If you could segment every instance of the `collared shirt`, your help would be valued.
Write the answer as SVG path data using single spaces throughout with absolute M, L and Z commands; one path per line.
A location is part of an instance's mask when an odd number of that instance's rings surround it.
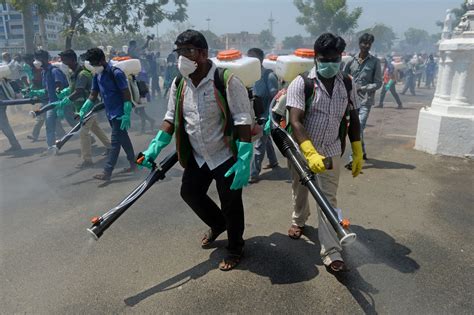
M 339 128 L 348 104 L 348 95 L 344 83 L 342 73 L 338 73 L 335 79 L 332 96 L 328 93 L 322 82 L 317 78 L 315 66 L 308 75 L 308 78 L 315 79 L 315 96 L 304 117 L 304 127 L 317 151 L 324 156 L 328 157 L 341 156 L 341 142 L 339 138 Z M 292 81 L 287 91 L 286 106 L 306 111 L 304 88 L 305 86 L 303 78 L 299 76 Z M 351 101 L 348 109 L 353 110 L 360 108 L 356 94 L 356 89 L 353 81 L 350 95 Z
M 367 58 L 360 62 L 358 56 L 354 57 L 345 65 L 344 72 L 352 76 L 354 82 L 357 87 L 360 104 L 370 106 L 374 104 L 375 92 L 381 87 L 383 82 L 381 65 L 379 59 L 369 54 Z
M 104 103 L 108 119 L 111 120 L 124 114 L 123 103 L 124 105 L 123 90 L 128 89 L 128 81 L 123 71 L 118 68 L 113 67 L 109 64 L 106 64 L 102 73 L 94 75 L 92 86 L 92 91 L 99 91 Z
M 77 68 L 70 77 L 71 87 L 72 93 L 78 89 L 83 89 L 83 94 L 76 99 L 73 102 L 76 109 L 79 110 L 85 100 L 88 96 L 90 92 L 92 85 L 92 75 L 89 71 L 89 76 L 83 72 L 88 71 L 82 66 L 77 66 Z
M 206 163 L 210 170 L 213 170 L 232 157 L 232 152 L 224 140 L 222 114 L 217 102 L 215 95 L 214 73 L 217 69 L 214 62 L 206 77 L 204 77 L 196 88 L 190 79 L 185 77 L 186 83 L 186 87 L 183 92 L 184 96 L 183 108 L 184 124 L 185 130 L 188 135 L 193 151 L 194 158 L 200 168 Z M 235 76 L 231 76 L 228 82 L 226 91 L 227 95 L 227 101 L 234 125 L 251 125 L 252 121 L 252 111 L 246 88 L 240 80 Z M 167 112 L 164 119 L 174 124 L 176 103 L 175 102 L 177 90 L 175 83 L 175 78 L 171 86 Z
M 8 64 L 11 74 L 10 73 L 9 79 L 14 80 L 20 80 L 21 78 L 22 66 L 17 61 L 13 59 Z
M 46 69 L 43 69 L 42 74 L 42 79 L 43 87 L 47 90 L 48 98 L 49 102 L 54 102 L 58 100 L 56 93 L 56 86 L 58 82 L 61 88 L 68 87 L 68 82 L 65 74 L 58 68 L 48 64 Z

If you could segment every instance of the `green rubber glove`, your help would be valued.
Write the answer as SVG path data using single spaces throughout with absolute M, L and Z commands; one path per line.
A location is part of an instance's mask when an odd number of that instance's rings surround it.
M 82 121 L 85 115 L 93 108 L 94 104 L 90 99 L 87 99 L 82 106 L 79 112 L 79 114 L 81 121 Z
M 131 112 L 132 108 L 132 104 L 130 101 L 126 101 L 125 103 L 124 101 L 124 114 L 120 117 L 116 119 L 123 121 L 121 123 L 120 129 L 123 130 L 127 130 L 129 129 L 131 124 L 130 117 Z
M 73 102 L 68 98 L 70 97 L 66 97 L 64 98 L 60 101 L 58 103 L 56 106 L 59 110 L 59 108 L 63 109 L 66 106 L 71 104 Z
M 364 163 L 363 156 L 363 151 L 361 141 L 355 141 L 351 143 L 352 151 L 353 151 L 352 158 L 353 156 L 352 166 L 352 173 L 353 177 L 357 177 L 360 173 L 362 169 Z
M 391 87 L 394 83 L 394 82 L 391 78 L 387 84 L 386 83 L 385 90 L 388 91 L 389 91 Z
M 266 122 L 264 126 L 263 133 L 265 135 L 269 135 L 271 132 L 272 113 L 270 110 L 270 112 Z
M 143 151 L 144 159 L 139 162 L 137 161 L 138 164 L 148 168 L 152 170 L 152 164 L 149 162 L 155 160 L 163 148 L 167 146 L 171 141 L 172 137 L 173 136 L 162 130 L 160 130 L 155 137 L 150 143 L 147 150 Z
M 38 97 L 42 97 L 46 95 L 46 89 L 39 89 L 35 90 L 30 90 L 28 94 L 29 97 L 34 97 L 34 96 Z
M 250 142 L 243 142 L 237 141 L 238 154 L 236 163 L 226 172 L 225 177 L 228 177 L 235 173 L 234 177 L 233 182 L 230 188 L 233 190 L 238 190 L 249 184 L 248 183 L 250 176 L 250 165 L 253 155 L 253 144 Z
M 71 88 L 69 87 L 67 87 L 65 88 L 58 93 L 56 93 L 57 98 L 61 100 L 70 95 L 71 93 Z

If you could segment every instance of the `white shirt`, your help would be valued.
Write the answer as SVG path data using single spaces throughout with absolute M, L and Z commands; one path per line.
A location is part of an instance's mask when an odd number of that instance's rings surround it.
M 224 140 L 222 113 L 216 100 L 214 81 L 214 73 L 217 69 L 214 62 L 206 77 L 204 77 L 196 88 L 190 79 L 185 77 L 186 85 L 184 92 L 183 114 L 185 123 L 185 130 L 188 135 L 193 151 L 194 157 L 199 167 L 201 167 L 206 163 L 211 171 L 232 157 L 232 152 Z M 241 81 L 237 77 L 232 75 L 228 81 L 226 92 L 228 105 L 232 116 L 234 126 L 241 125 L 251 125 L 252 121 L 252 111 L 246 88 Z M 175 78 L 171 86 L 167 112 L 164 119 L 174 124 L 175 112 L 176 105 L 175 102 L 177 90 L 175 83 Z

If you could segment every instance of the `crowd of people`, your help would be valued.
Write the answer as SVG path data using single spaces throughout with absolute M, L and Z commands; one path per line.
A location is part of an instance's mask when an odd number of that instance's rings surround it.
M 68 69 L 67 73 L 51 61 L 48 51 L 38 50 L 32 55 L 10 57 L 8 53 L 2 54 L 3 62 L 10 67 L 12 74 L 8 80 L 2 78 L 2 85 L 9 83 L 15 96 L 37 97 L 43 105 L 55 103 L 55 108 L 37 117 L 29 139 L 37 141 L 42 124 L 46 124 L 47 155 L 57 154 L 56 140 L 65 133 L 60 121 L 64 118 L 71 127 L 78 122 L 74 119 L 75 112 L 82 122 L 100 99 L 105 107 L 105 114 L 111 130 L 110 137 L 106 134 L 95 117 L 87 120 L 80 130 L 81 162 L 76 167 L 85 168 L 93 165 L 91 150 L 91 132 L 102 142 L 107 159 L 102 172 L 93 176 L 96 180 L 107 181 L 111 179 L 122 147 L 130 165 L 121 172 L 134 173 L 139 165 L 150 168 L 162 149 L 169 145 L 174 134 L 180 163 L 184 170 L 180 194 L 184 201 L 209 228 L 201 240 L 202 247 L 208 247 L 226 230 L 228 238 L 228 254 L 219 265 L 220 270 L 231 270 L 240 263 L 244 248 L 244 208 L 241 189 L 247 184 L 258 184 L 265 154 L 270 162 L 262 168 L 274 169 L 280 167 L 266 121 L 263 135 L 255 142 L 251 141 L 255 115 L 247 89 L 239 79 L 224 69 L 219 69 L 209 58 L 209 47 L 202 33 L 188 29 L 176 38 L 176 49 L 166 57 L 166 67 L 162 85 L 157 69 L 156 54 L 145 52 L 149 41 L 141 48 L 135 41 L 129 42 L 127 56 L 141 60 L 143 70 L 136 78 L 150 87 L 145 97 L 168 97 L 167 110 L 159 130 L 139 160 L 128 133 L 133 109 L 140 118 L 143 135 L 147 121 L 154 132 L 155 120 L 133 102 L 127 75 L 108 61 L 114 57 L 125 57 L 112 51 L 107 53 L 99 48 L 92 48 L 80 57 L 70 48 L 59 54 L 60 60 Z M 397 69 L 390 56 L 381 60 L 370 53 L 372 44 L 376 40 L 372 34 L 363 34 L 359 40 L 359 52 L 342 64 L 342 55 L 346 46 L 344 39 L 331 33 L 324 33 L 316 39 L 314 45 L 314 65 L 311 70 L 298 76 L 291 82 L 282 83 L 273 71 L 262 68 L 260 79 L 252 87 L 253 95 L 262 101 L 265 117 L 276 115 L 291 128 L 291 133 L 316 178 L 318 185 L 333 207 L 337 209 L 337 195 L 341 166 L 345 165 L 354 177 L 358 176 L 368 155 L 364 139 L 364 132 L 370 112 L 376 101 L 376 91 L 382 89 L 378 108 L 382 106 L 387 91 L 391 92 L 399 108 L 403 106 L 395 87 L 401 76 L 405 83 L 402 94 L 409 90 L 414 94 L 424 76 L 426 88 L 432 87 L 436 68 L 433 55 L 426 57 L 420 54 L 405 59 L 405 67 Z M 337 272 L 345 270 L 341 246 L 335 232 L 319 208 L 318 214 L 322 261 L 330 272 Z M 293 166 L 289 164 L 292 180 L 293 208 L 288 236 L 298 240 L 304 232 L 310 212 L 307 189 L 303 186 Z M 4 106 L 0 108 L 0 124 L 11 145 L 7 153 L 22 149 L 9 125 Z M 208 196 L 207 191 L 213 179 L 216 183 L 220 206 Z M 256 47 L 247 52 L 248 56 L 258 58 L 263 65 L 264 51 Z M 351 144 L 350 161 L 342 161 L 347 135 Z M 328 159 L 332 160 L 330 166 L 324 163 Z

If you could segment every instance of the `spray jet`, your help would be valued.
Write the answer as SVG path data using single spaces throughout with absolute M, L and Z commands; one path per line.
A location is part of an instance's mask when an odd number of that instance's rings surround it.
M 73 136 L 78 133 L 82 126 L 84 124 L 92 118 L 93 114 L 100 111 L 104 109 L 105 107 L 104 103 L 99 103 L 93 107 L 84 117 L 83 120 L 78 123 L 66 134 L 60 139 L 55 141 L 56 146 L 59 151 L 65 143 Z M 79 116 L 74 117 L 77 119 Z
M 91 218 L 92 225 L 91 228 L 87 229 L 95 240 L 98 240 L 109 227 L 129 208 L 156 182 L 164 179 L 166 174 L 178 161 L 178 156 L 176 152 L 173 152 L 160 162 L 159 168 L 154 161 L 150 161 L 153 167 L 151 172 L 143 182 L 138 186 L 123 200 L 115 207 L 111 209 L 101 216 Z M 145 157 L 141 152 L 137 158 L 137 163 L 140 164 Z

